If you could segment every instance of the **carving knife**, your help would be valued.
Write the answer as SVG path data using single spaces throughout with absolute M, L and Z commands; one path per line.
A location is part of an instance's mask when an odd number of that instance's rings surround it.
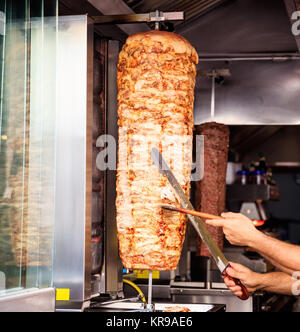
M 241 287 L 243 295 L 239 298 L 242 300 L 248 300 L 250 296 L 248 291 L 246 287 L 242 284 L 240 280 L 235 278 L 230 277 L 227 273 L 227 269 L 232 267 L 208 231 L 203 221 L 197 216 L 192 215 L 188 213 L 188 217 L 193 226 L 200 237 L 206 245 L 215 261 L 223 277 L 226 277 L 232 280 L 236 285 Z M 173 173 L 163 158 L 158 149 L 154 147 L 151 151 L 151 156 L 154 163 L 157 167 L 159 171 L 162 175 L 166 176 L 169 182 L 172 186 L 177 194 L 177 195 L 180 200 L 182 208 L 191 210 L 196 211 L 180 185 L 175 177 Z

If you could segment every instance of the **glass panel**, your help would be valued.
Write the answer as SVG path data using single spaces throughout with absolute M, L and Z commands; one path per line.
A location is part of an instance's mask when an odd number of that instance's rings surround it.
M 31 238 L 27 254 L 28 256 L 26 280 L 26 287 L 46 287 L 52 284 L 52 235 L 54 219 L 55 187 L 55 127 L 56 115 L 55 111 L 56 105 L 56 35 L 57 17 L 44 17 L 44 3 L 40 1 L 31 2 L 31 15 L 36 15 L 31 18 L 30 77 L 30 122 L 29 126 L 30 138 L 28 147 L 29 153 L 29 161 L 28 184 L 29 193 L 28 206 L 28 228 L 35 236 Z
M 6 0 L 1 9 L 6 17 L 5 34 L 0 41 L 2 54 L 1 106 L 0 185 L 0 272 L 0 288 L 1 280 L 5 279 L 5 290 L 12 290 L 36 287 L 42 288 L 50 286 L 52 282 L 52 259 L 54 212 L 55 172 L 54 164 L 55 158 L 56 74 L 56 62 L 57 19 L 56 15 L 57 9 L 52 11 L 54 17 L 44 18 L 45 9 L 43 0 L 24 0 L 20 1 Z M 57 0 L 51 1 L 57 6 Z
M 5 167 L 3 167 L 5 160 L 4 155 L 1 151 L 3 150 L 2 143 L 3 138 L 4 140 L 4 134 L 2 134 L 2 129 L 1 122 L 2 124 L 3 102 L 3 80 L 4 68 L 5 34 L 6 26 L 5 22 L 6 18 L 6 1 L 2 1 L 0 4 L 0 86 L 1 90 L 0 94 L 0 166 L 0 197 L 2 197 L 5 189 Z M 0 262 L 6 262 L 10 261 L 11 257 L 10 251 L 7 247 L 7 241 L 8 232 L 9 228 L 8 223 L 5 217 L 5 205 L 3 204 L 1 198 L 0 213 Z M 4 263 L 0 263 L 0 295 L 6 288 L 6 274 L 2 271 L 4 267 Z
M 1 190 L 2 197 L 1 202 L 1 256 L 1 262 L 5 263 L 1 269 L 6 277 L 6 289 L 21 287 L 22 267 L 22 256 L 26 254 L 22 252 L 22 244 L 23 240 L 22 233 L 23 223 L 25 215 L 24 203 L 25 184 L 24 180 L 25 172 L 25 142 L 26 128 L 27 76 L 27 29 L 25 29 L 25 23 L 28 19 L 28 10 L 26 1 L 20 1 L 17 7 L 13 5 L 13 1 L 6 1 L 6 25 L 3 74 L 3 97 L 1 105 Z

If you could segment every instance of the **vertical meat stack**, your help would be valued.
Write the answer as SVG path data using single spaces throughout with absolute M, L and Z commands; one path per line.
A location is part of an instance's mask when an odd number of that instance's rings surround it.
M 119 55 L 118 74 L 119 153 L 117 187 L 117 221 L 120 253 L 124 266 L 129 269 L 174 270 L 177 266 L 180 256 L 185 233 L 186 216 L 177 213 L 162 211 L 160 205 L 165 204 L 172 204 L 179 205 L 171 188 L 164 177 L 160 175 L 150 158 L 150 151 L 153 146 L 157 146 L 165 157 L 187 194 L 190 190 L 190 176 L 192 164 L 193 110 L 197 55 L 195 49 L 183 38 L 173 33 L 154 31 L 130 36 Z
M 219 215 L 224 212 L 226 200 L 226 176 L 228 156 L 229 138 L 229 128 L 223 124 L 213 123 L 206 123 L 196 127 L 196 135 L 204 135 L 204 176 L 202 181 L 196 183 L 195 200 L 195 208 L 199 211 L 216 215 Z M 208 225 L 207 227 L 220 248 L 223 249 L 223 242 L 224 236 L 222 228 L 216 228 Z M 201 241 L 199 241 L 199 252 L 201 256 L 211 256 L 205 244 Z

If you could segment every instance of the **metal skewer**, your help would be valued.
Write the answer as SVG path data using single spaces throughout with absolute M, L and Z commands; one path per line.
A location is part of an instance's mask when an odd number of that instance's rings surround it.
M 215 117 L 215 100 L 216 102 L 215 93 L 215 85 L 216 75 L 217 75 L 215 70 L 213 70 L 212 81 L 212 87 L 211 104 L 211 115 L 212 121 Z
M 148 13 L 117 15 L 111 15 L 91 16 L 95 24 L 118 24 L 141 23 L 159 23 L 154 25 L 159 28 L 159 24 L 163 22 L 181 21 L 185 21 L 185 14 L 183 11 L 177 12 L 162 12 L 156 9 L 156 11 Z
M 196 211 L 188 209 L 181 208 L 173 206 L 167 205 L 162 205 L 161 207 L 166 210 L 177 212 L 179 212 L 192 215 L 197 216 L 203 219 L 212 220 L 225 220 L 225 218 L 218 216 L 206 213 Z M 264 225 L 264 222 L 262 221 L 253 220 L 253 223 L 255 227 L 259 227 Z
M 151 312 L 153 309 L 152 300 L 152 296 L 153 286 L 152 288 L 153 282 L 153 274 L 152 270 L 149 271 L 149 275 L 148 292 L 148 310 L 149 308 Z

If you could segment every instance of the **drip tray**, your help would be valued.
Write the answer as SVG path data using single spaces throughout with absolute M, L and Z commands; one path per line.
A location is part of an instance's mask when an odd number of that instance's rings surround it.
M 187 309 L 186 313 L 187 312 L 207 312 L 211 311 L 214 307 L 214 305 L 196 304 L 188 304 L 170 303 L 156 303 L 155 306 L 155 311 L 158 312 L 163 312 L 168 311 L 173 312 L 170 310 L 174 309 L 175 310 L 178 308 Z
M 170 303 L 154 303 L 154 312 L 172 312 L 172 308 L 176 313 L 179 307 L 188 310 L 185 312 L 212 312 L 225 311 L 225 305 L 194 304 Z M 110 304 L 95 306 L 86 310 L 88 311 L 111 312 L 150 312 L 150 310 L 146 308 L 144 303 L 136 302 L 118 302 Z

